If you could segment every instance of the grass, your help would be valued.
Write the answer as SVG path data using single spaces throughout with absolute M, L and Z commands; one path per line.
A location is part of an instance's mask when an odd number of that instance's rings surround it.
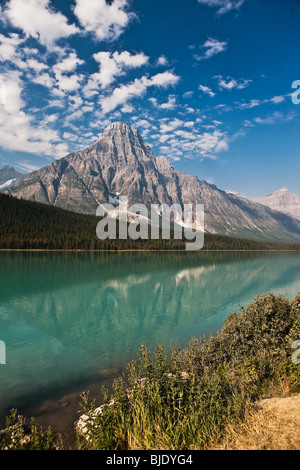
M 97 409 L 88 392 L 83 394 L 81 404 L 83 415 L 76 425 L 77 437 L 77 449 L 82 450 L 191 450 L 215 448 L 230 441 L 229 436 L 238 430 L 244 433 L 250 418 L 256 411 L 258 401 L 273 397 L 292 396 L 300 391 L 300 366 L 292 362 L 292 343 L 300 338 L 300 294 L 291 301 L 283 296 L 271 294 L 258 296 L 251 304 L 228 316 L 222 330 L 215 336 L 193 340 L 184 350 L 174 348 L 167 354 L 159 345 L 152 354 L 145 345 L 139 349 L 137 359 L 128 364 L 126 373 L 114 381 L 112 396 L 104 387 L 103 392 L 103 405 Z M 33 427 L 34 438 L 30 442 L 31 448 L 60 448 L 51 432 Z M 22 447 L 25 435 L 21 435 L 21 440 L 0 441 L 0 448 Z M 12 422 L 8 428 L 13 430 L 17 422 Z M 23 448 L 29 445 L 28 436 Z
M 249 412 L 242 423 L 229 425 L 226 431 L 226 435 L 221 443 L 216 442 L 209 448 L 212 450 L 294 450 L 300 450 L 300 436 L 298 431 L 300 424 L 300 394 L 282 398 L 274 398 L 263 400 L 258 403 L 258 410 L 254 412 Z

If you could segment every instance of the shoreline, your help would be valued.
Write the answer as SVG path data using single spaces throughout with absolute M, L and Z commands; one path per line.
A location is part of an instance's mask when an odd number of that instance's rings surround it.
M 14 406 L 18 413 L 26 418 L 26 424 L 30 423 L 31 418 L 35 419 L 36 424 L 46 430 L 50 427 L 56 436 L 61 436 L 64 444 L 64 450 L 76 450 L 76 434 L 74 424 L 84 412 L 80 408 L 81 396 L 84 391 L 89 391 L 92 399 L 95 399 L 95 403 L 97 407 L 103 404 L 103 399 L 100 387 L 105 386 L 112 394 L 112 385 L 114 380 L 122 375 L 124 369 L 117 372 L 108 370 L 106 376 L 98 377 L 93 377 L 90 381 L 84 383 L 81 388 L 78 385 L 72 386 L 64 392 L 49 395 L 36 404 L 34 403 L 18 407 Z M 1 418 L 1 422 L 0 431 L 5 429 L 5 418 Z M 6 417 L 10 414 L 7 411 Z

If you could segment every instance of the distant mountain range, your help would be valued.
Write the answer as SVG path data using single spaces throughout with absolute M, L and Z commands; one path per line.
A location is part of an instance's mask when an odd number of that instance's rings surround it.
M 79 213 L 95 214 L 98 206 L 120 195 L 128 197 L 129 203 L 160 204 L 186 204 L 205 203 L 205 231 L 212 233 L 264 241 L 300 242 L 300 221 L 289 216 L 258 203 L 221 190 L 215 186 L 188 174 L 176 171 L 165 157 L 155 157 L 149 147 L 136 129 L 123 122 L 118 122 L 109 125 L 94 144 L 82 151 L 72 153 L 30 174 L 21 182 L 17 184 L 6 192 L 18 198 L 41 202 Z
M 273 209 L 284 213 L 299 220 L 300 220 L 300 195 L 295 194 L 291 192 L 286 188 L 281 188 L 270 195 L 257 198 L 252 200 L 269 207 Z
M 16 184 L 22 181 L 22 180 L 27 176 L 17 171 L 12 167 L 7 165 L 1 168 L 0 169 L 0 192 L 12 187 Z

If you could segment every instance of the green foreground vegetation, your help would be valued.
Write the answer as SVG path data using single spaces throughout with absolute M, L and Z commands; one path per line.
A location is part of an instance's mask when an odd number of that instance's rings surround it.
M 0 219 L 1 223 L 0 240 L 0 249 L 41 250 L 161 250 L 185 250 L 185 240 L 138 240 L 134 241 L 130 239 L 124 240 L 99 240 L 96 235 L 96 227 L 100 219 L 92 215 L 85 215 L 66 211 L 56 207 L 31 201 L 19 200 L 10 196 L 0 193 Z M 300 250 L 300 244 L 288 244 L 266 243 L 250 240 L 217 235 L 205 234 L 204 250 Z
M 227 426 L 242 423 L 249 408 L 255 409 L 257 400 L 264 398 L 287 396 L 300 391 L 300 366 L 292 362 L 293 342 L 300 339 L 300 293 L 293 300 L 271 293 L 258 296 L 252 303 L 227 317 L 223 329 L 216 335 L 209 338 L 194 339 L 184 350 L 172 349 L 168 355 L 160 346 L 152 354 L 145 345 L 140 347 L 137 359 L 129 363 L 123 376 L 114 380 L 112 396 L 104 387 L 103 392 L 104 403 L 99 414 L 95 409 L 95 404 L 88 392 L 82 394 L 82 411 L 86 419 L 84 428 L 79 426 L 81 420 L 75 425 L 77 432 L 77 450 L 88 450 L 181 450 L 206 449 L 213 443 L 222 441 L 226 435 Z M 0 449 L 60 449 L 64 446 L 50 430 L 46 431 L 37 427 L 33 421 L 26 431 L 25 419 L 13 409 L 7 421 L 7 430 L 0 435 Z

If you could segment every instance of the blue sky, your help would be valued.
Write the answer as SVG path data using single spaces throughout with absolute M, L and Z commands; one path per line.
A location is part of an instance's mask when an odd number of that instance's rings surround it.
M 223 189 L 230 189 L 248 197 L 264 195 L 284 186 L 299 194 L 300 105 L 294 105 L 291 98 L 293 81 L 300 80 L 300 0 L 71 0 L 3 0 L 0 4 L 0 165 L 10 164 L 20 171 L 28 172 L 90 145 L 110 122 L 123 120 L 137 127 L 152 148 L 155 156 L 163 155 L 170 159 L 175 168 L 205 179 Z

